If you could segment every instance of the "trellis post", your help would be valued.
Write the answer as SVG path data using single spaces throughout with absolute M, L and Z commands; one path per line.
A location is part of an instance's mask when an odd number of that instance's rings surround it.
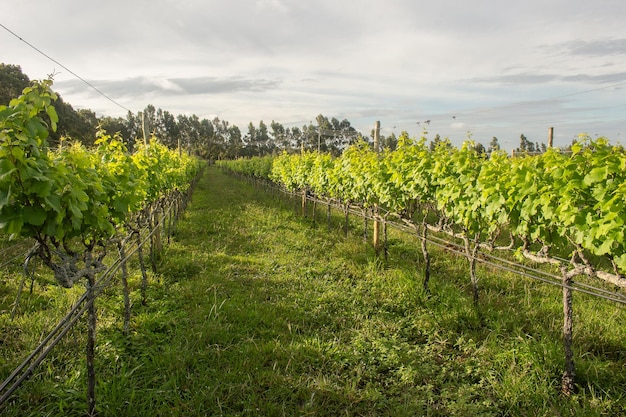
M 380 246 L 380 229 L 381 225 L 378 219 L 378 206 L 376 205 L 373 212 L 374 214 L 373 239 L 373 244 L 376 252 L 378 253 Z M 376 121 L 374 131 L 374 143 L 373 145 L 375 154 L 379 152 L 379 145 L 380 125 L 380 121 Z

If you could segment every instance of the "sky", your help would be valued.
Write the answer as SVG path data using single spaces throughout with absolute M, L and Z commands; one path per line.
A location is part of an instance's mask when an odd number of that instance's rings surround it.
M 458 145 L 470 138 L 487 146 L 494 136 L 507 151 L 518 146 L 521 133 L 534 142 L 547 142 L 548 128 L 554 127 L 554 146 L 566 146 L 581 133 L 608 137 L 612 143 L 626 143 L 626 2 L 622 0 L 521 0 L 162 0 L 32 0 L 11 3 L 0 16 L 0 63 L 19 65 L 31 79 L 43 79 L 54 73 L 54 89 L 75 108 L 89 108 L 99 116 L 125 117 L 129 110 L 136 114 L 150 104 L 176 115 L 185 114 L 211 119 L 217 117 L 238 126 L 245 135 L 249 123 L 276 121 L 288 127 L 314 123 L 317 115 L 349 120 L 356 129 L 368 136 L 377 120 L 381 122 L 382 135 L 407 131 L 411 137 L 440 135 Z M 99 93 L 74 75 L 78 76 L 106 95 Z

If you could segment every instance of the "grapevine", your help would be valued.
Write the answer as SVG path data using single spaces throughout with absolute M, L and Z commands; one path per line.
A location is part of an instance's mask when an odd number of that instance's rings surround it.
M 606 138 L 592 139 L 584 134 L 572 147 L 571 156 L 552 148 L 538 156 L 508 157 L 504 152 L 496 151 L 488 156 L 477 151 L 474 143 L 468 141 L 459 149 L 452 147 L 449 142 L 442 142 L 432 151 L 425 146 L 425 138 L 415 142 L 402 133 L 396 150 L 376 155 L 364 141 L 351 146 L 336 160 L 322 153 L 284 154 L 274 160 L 270 178 L 292 192 L 313 192 L 316 198 L 336 199 L 342 204 L 347 220 L 348 206 L 355 205 L 365 209 L 371 206 L 382 210 L 401 219 L 412 226 L 420 235 L 425 263 L 424 289 L 428 289 L 430 261 L 426 243 L 428 230 L 446 233 L 463 241 L 464 253 L 469 262 L 474 301 L 478 301 L 478 280 L 475 269 L 479 248 L 515 250 L 519 257 L 556 266 L 560 270 L 563 292 L 563 336 L 565 356 L 565 366 L 561 382 L 563 394 L 570 395 L 574 390 L 575 371 L 572 344 L 573 333 L 572 280 L 577 275 L 596 277 L 622 288 L 626 288 L 626 164 L 626 153 L 623 147 L 610 145 Z M 496 247 L 496 242 L 506 237 L 501 235 L 508 232 L 510 244 Z M 237 170 L 237 163 L 232 163 L 229 168 Z
M 96 148 L 89 150 L 78 143 L 59 149 L 51 149 L 47 142 L 49 130 L 55 130 L 58 119 L 53 104 L 57 97 L 52 90 L 52 80 L 35 81 L 7 106 L 0 106 L 0 230 L 12 237 L 19 236 L 33 238 L 37 243 L 37 253 L 48 267 L 52 269 L 59 284 L 70 288 L 75 282 L 103 269 L 102 261 L 106 253 L 106 246 L 139 211 L 172 192 L 183 192 L 199 168 L 199 163 L 191 157 L 179 155 L 153 140 L 148 147 L 140 147 L 134 154 L 130 154 L 118 135 L 109 136 L 102 131 L 97 132 Z
M 403 134 L 396 150 L 377 155 L 364 143 L 353 145 L 337 158 L 317 152 L 290 155 L 286 153 L 275 158 L 268 177 L 293 192 L 310 191 L 319 197 L 336 199 L 344 203 L 365 207 L 377 205 L 403 219 L 423 221 L 432 213 L 437 214 L 424 226 L 460 237 L 464 236 L 491 250 L 504 232 L 511 242 L 501 248 L 516 248 L 519 255 L 537 261 L 559 264 L 563 254 L 569 255 L 569 264 L 572 269 L 626 288 L 626 231 L 624 225 L 626 217 L 626 153 L 622 147 L 610 145 L 606 137 L 593 140 L 583 135 L 575 145 L 570 156 L 552 148 L 540 155 L 511 158 L 501 151 L 495 151 L 489 156 L 478 153 L 470 141 L 458 149 L 445 142 L 431 151 L 425 144 L 425 140 L 413 141 Z M 237 169 L 237 162 L 230 161 L 230 169 Z

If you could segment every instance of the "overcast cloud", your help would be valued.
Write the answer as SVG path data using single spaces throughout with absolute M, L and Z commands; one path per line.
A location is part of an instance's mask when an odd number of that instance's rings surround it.
M 1 23 L 135 113 L 149 104 L 177 114 L 195 114 L 206 119 L 217 116 L 239 126 L 245 134 L 248 123 L 279 121 L 288 126 L 309 124 L 320 112 L 328 117 L 345 118 L 367 135 L 376 120 L 380 120 L 385 134 L 405 130 L 417 137 L 426 125 L 431 138 L 436 132 L 459 145 L 469 135 L 486 145 L 495 135 L 508 150 L 518 145 L 521 133 L 534 141 L 546 141 L 548 127 L 555 127 L 555 146 L 566 146 L 578 133 L 607 136 L 615 143 L 622 142 L 626 119 L 626 2 L 619 0 L 580 1 L 576 0 L 528 0 L 521 2 L 465 0 L 135 0 L 98 2 L 69 0 L 37 0 L 12 3 L 0 17 Z M 55 89 L 76 108 L 90 108 L 99 115 L 126 116 L 126 112 L 0 27 L 0 62 L 19 65 L 31 79 L 40 79 L 55 71 Z

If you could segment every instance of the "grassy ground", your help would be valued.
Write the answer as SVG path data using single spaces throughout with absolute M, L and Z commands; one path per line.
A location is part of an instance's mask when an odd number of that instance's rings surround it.
M 147 307 L 140 304 L 138 273 L 132 277 L 134 307 L 131 335 L 122 334 L 122 299 L 117 289 L 98 303 L 100 315 L 97 351 L 97 407 L 102 416 L 518 416 L 616 416 L 626 414 L 626 329 L 623 309 L 604 301 L 575 294 L 575 346 L 578 392 L 570 398 L 558 393 L 563 365 L 561 291 L 504 273 L 478 268 L 481 281 L 480 307 L 473 306 L 466 260 L 435 252 L 430 295 L 422 292 L 418 244 L 409 236 L 391 231 L 389 264 L 385 266 L 361 236 L 362 220 L 354 219 L 354 232 L 344 238 L 339 214 L 328 233 L 322 207 L 316 229 L 294 209 L 298 203 L 226 176 L 212 167 L 206 172 L 187 211 L 161 261 L 159 275 L 152 277 Z M 86 411 L 83 326 L 75 330 L 19 391 L 5 410 L 6 415 L 82 415 Z M 4 305 L 0 315 L 3 334 L 0 350 L 9 359 L 0 366 L 4 377 L 20 355 L 16 353 L 39 335 L 42 327 L 70 296 L 42 280 L 33 295 L 26 297 L 24 314 L 11 323 Z M 4 282 L 0 290 L 9 294 L 10 282 Z

